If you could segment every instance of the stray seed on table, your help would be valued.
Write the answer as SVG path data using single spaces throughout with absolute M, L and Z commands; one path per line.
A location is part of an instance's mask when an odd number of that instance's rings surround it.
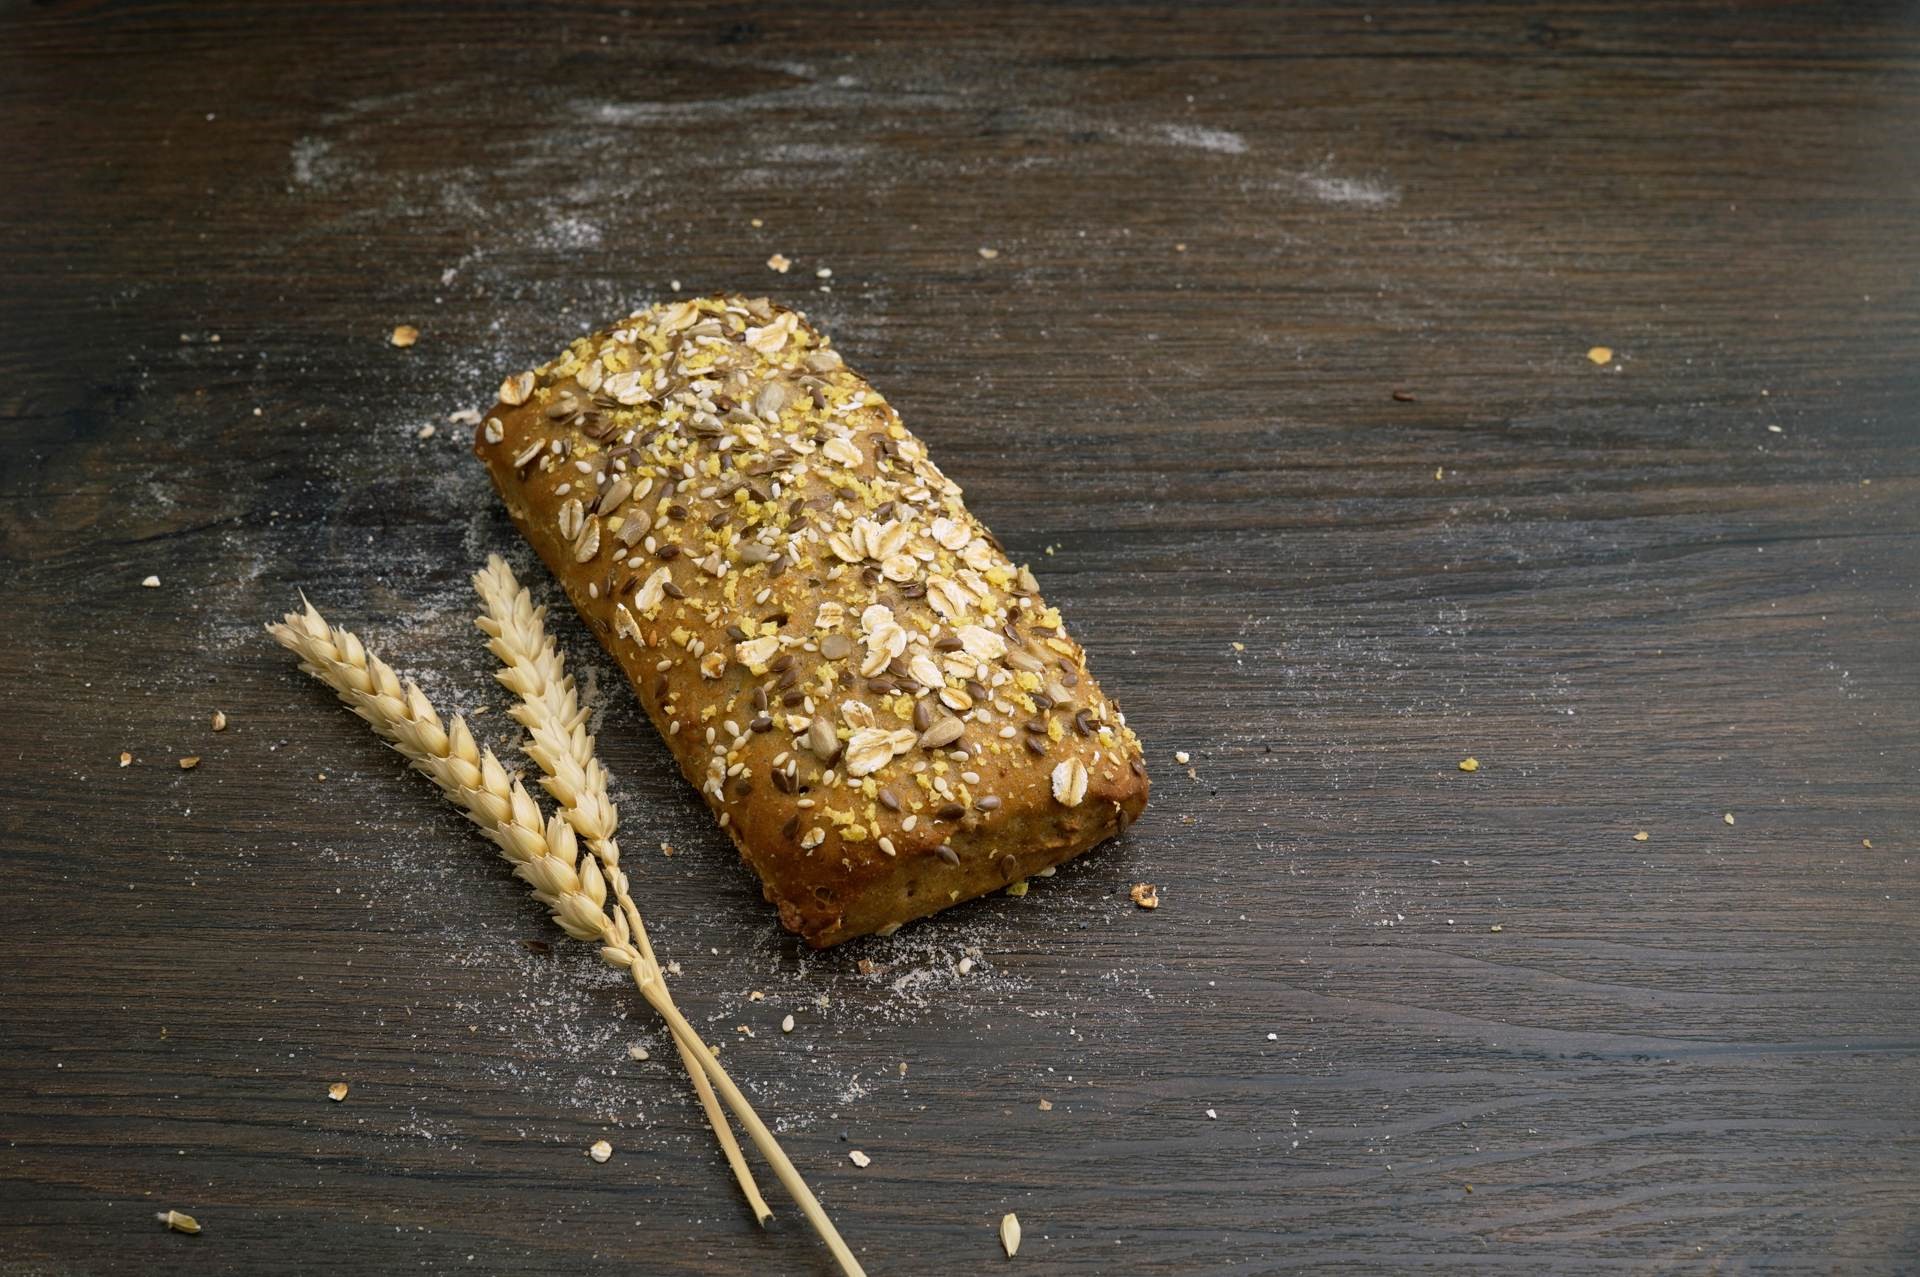
M 182 771 L 191 770 L 199 765 L 201 760 L 199 756 L 189 756 L 178 759 L 179 766 Z
M 1014 1258 L 1021 1243 L 1021 1227 L 1016 1214 L 1009 1212 L 1003 1216 L 999 1228 L 1000 1241 L 1008 1258 Z
M 1734 814 L 1729 811 L 1723 815 L 1723 820 L 1726 825 L 1731 826 L 1736 825 Z
M 794 1031 L 795 1027 L 795 1020 L 792 1014 L 788 1014 L 782 1019 L 781 1028 L 783 1033 L 790 1033 Z
M 142 580 L 141 585 L 147 588 L 158 588 L 161 584 L 160 578 L 156 575 L 150 575 Z
M 591 1159 L 597 1163 L 604 1163 L 608 1161 L 613 1151 L 611 1144 L 604 1138 L 593 1143 L 587 1151 Z
M 201 1230 L 201 1225 L 193 1216 L 176 1210 L 169 1210 L 156 1213 L 156 1218 L 165 1224 L 171 1230 L 188 1234 L 198 1234 Z

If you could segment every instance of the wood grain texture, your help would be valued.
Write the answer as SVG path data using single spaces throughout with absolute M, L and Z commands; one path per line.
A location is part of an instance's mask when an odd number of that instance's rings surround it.
M 455 427 L 416 436 L 591 323 L 682 286 L 766 291 L 803 305 L 890 397 L 1016 557 L 1030 559 L 1150 749 L 1155 804 L 1128 837 L 1034 888 L 824 956 L 794 946 L 570 615 L 556 628 L 597 685 L 636 881 L 680 990 L 873 1272 L 970 1272 L 999 1266 L 998 1217 L 1020 1213 L 1025 1273 L 1912 1271 L 1920 1251 L 1920 1007 L 1915 856 L 1920 711 L 1920 22 L 1909 4 L 1715 6 L 1621 2 L 1574 6 L 1004 7 L 13 5 L 0 14 L 0 508 L 6 769 L 0 936 L 0 1272 L 824 1272 L 795 1212 L 755 1231 L 658 1034 L 628 991 L 564 944 L 469 831 L 258 632 L 302 590 L 511 744 L 467 610 L 466 573 L 516 539 Z M 201 1218 L 199 1238 L 167 1234 L 151 1214 L 172 1206 Z M 1126 902 L 1134 881 L 1160 884 L 1157 913 Z

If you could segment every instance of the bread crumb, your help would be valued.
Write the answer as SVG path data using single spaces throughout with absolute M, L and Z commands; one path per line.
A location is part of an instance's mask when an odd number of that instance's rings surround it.
M 185 771 L 194 769 L 198 766 L 201 760 L 200 756 L 188 756 L 179 758 L 178 763 L 181 770 Z
M 1175 751 L 1174 758 L 1176 763 L 1184 766 L 1190 762 L 1190 754 L 1186 751 Z
M 224 732 L 228 725 L 228 719 L 223 711 L 214 710 L 210 718 L 210 724 L 213 731 L 218 732 Z
M 629 1047 L 629 1054 L 632 1059 L 638 1061 L 646 1061 L 650 1059 L 650 1053 L 646 1047 L 636 1044 Z
M 1730 811 L 1723 814 L 1723 820 L 1726 825 L 1732 826 L 1736 823 L 1734 815 Z
M 1050 1100 L 1043 1099 L 1038 1102 L 1039 1110 L 1045 1112 L 1051 1111 L 1054 1107 Z
M 327 1092 L 329 1099 L 335 1102 L 343 1102 L 349 1094 L 349 1084 L 345 1082 L 337 1082 L 330 1085 Z
M 394 327 L 389 339 L 392 346 L 399 348 L 405 348 L 413 346 L 419 338 L 419 332 L 416 327 L 404 324 Z
M 1130 899 L 1140 908 L 1146 910 L 1158 909 L 1159 901 L 1156 884 L 1141 882 L 1135 884 L 1130 890 Z
M 416 437 L 421 440 L 431 439 L 436 434 L 436 428 L 433 424 L 429 423 L 419 427 L 416 433 Z
M 784 274 L 788 272 L 792 264 L 790 260 L 782 254 L 776 252 L 767 259 L 767 266 L 776 272 Z
M 1480 764 L 1477 758 L 1469 756 L 1459 762 L 1458 767 L 1460 771 L 1469 773 L 1476 772 L 1479 768 Z
M 150 575 L 141 580 L 141 585 L 146 588 L 158 588 L 161 584 L 160 578 L 156 575 Z
M 1587 352 L 1586 357 L 1596 365 L 1605 365 L 1613 359 L 1614 353 L 1611 348 L 1604 346 L 1593 346 Z
M 604 1163 L 609 1160 L 614 1149 L 608 1140 L 602 1139 L 592 1144 L 587 1151 L 590 1158 L 597 1163 Z
M 999 258 L 999 250 L 983 246 L 978 249 L 979 256 L 986 260 L 993 260 Z
M 1205 1114 L 1209 1120 L 1218 1120 L 1218 1116 L 1216 1110 L 1212 1108 L 1205 1109 Z
M 133 756 L 130 752 L 122 751 L 118 757 L 118 763 L 120 767 L 124 768 L 130 765 L 133 760 Z
M 849 1152 L 849 1159 L 856 1167 L 865 1168 L 871 1164 L 871 1159 L 863 1151 L 856 1149 Z
M 1650 836 L 1647 831 L 1642 830 L 1637 832 L 1633 836 L 1633 840 L 1637 842 L 1647 842 Z

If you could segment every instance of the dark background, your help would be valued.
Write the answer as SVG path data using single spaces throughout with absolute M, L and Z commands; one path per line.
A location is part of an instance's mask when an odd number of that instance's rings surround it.
M 259 632 L 303 590 L 511 754 L 502 700 L 468 619 L 467 572 L 502 549 L 552 598 L 447 417 L 579 332 L 680 287 L 760 291 L 802 306 L 889 395 L 1071 622 L 1149 748 L 1154 804 L 1132 833 L 1033 888 L 822 956 L 796 950 L 565 607 L 554 624 L 593 686 L 637 887 L 685 1007 L 723 1052 L 873 1272 L 1910 1271 L 1920 1260 L 1920 1006 L 1915 859 L 1920 716 L 1920 26 L 1914 6 L 1627 3 L 1040 9 L 1032 7 L 0 5 L 0 685 L 9 758 L 0 795 L 0 1273 L 824 1272 L 826 1260 L 770 1177 L 774 1232 L 752 1227 L 666 1046 L 630 989 L 555 932 L 480 841 Z M 994 1231 L 1012 1209 L 1027 1241 L 1009 1266 Z M 170 1206 L 203 1221 L 196 1239 L 154 1222 Z M 1160 884 L 1157 913 L 1127 903 L 1135 881 Z

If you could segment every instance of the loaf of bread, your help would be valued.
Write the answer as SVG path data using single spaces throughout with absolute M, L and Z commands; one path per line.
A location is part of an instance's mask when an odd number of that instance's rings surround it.
M 1025 566 L 1015 567 L 889 405 L 798 313 L 761 299 L 721 296 L 659 305 L 576 342 L 550 364 L 508 377 L 474 441 L 513 519 L 625 672 L 657 729 L 760 879 L 783 924 L 820 948 L 898 925 L 1053 867 L 1125 828 L 1143 809 L 1149 789 L 1138 740 L 1086 670 L 1085 658 Z

